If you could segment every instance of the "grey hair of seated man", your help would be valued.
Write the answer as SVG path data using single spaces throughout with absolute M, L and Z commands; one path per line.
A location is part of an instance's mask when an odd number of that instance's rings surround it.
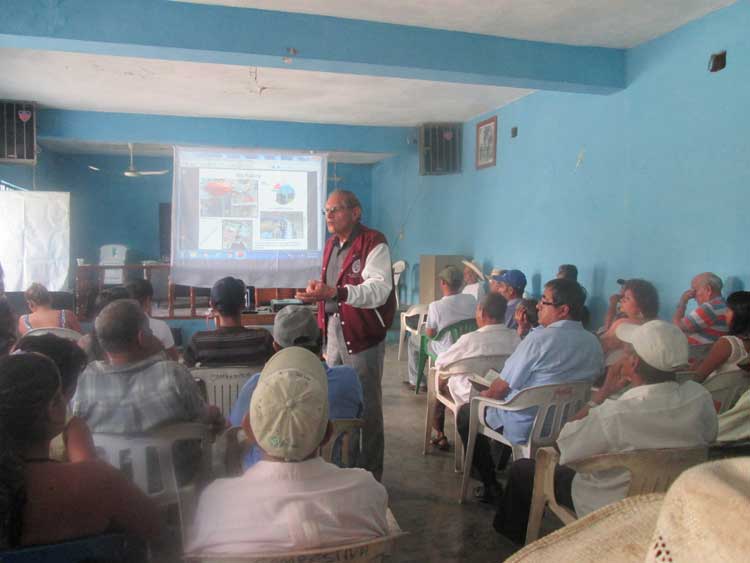
M 124 353 L 140 346 L 140 336 L 143 332 L 148 330 L 148 320 L 138 301 L 130 299 L 120 299 L 109 304 L 100 312 L 95 321 L 95 330 L 101 346 L 107 353 Z
M 706 285 L 711 288 L 713 293 L 720 294 L 723 288 L 723 283 L 720 277 L 715 274 L 711 272 L 704 272 L 695 276 L 696 282 L 701 285 Z
M 507 301 L 503 296 L 498 293 L 489 293 L 483 297 L 483 298 L 478 305 L 478 309 L 486 317 L 496 322 L 493 324 L 503 323 L 507 307 Z

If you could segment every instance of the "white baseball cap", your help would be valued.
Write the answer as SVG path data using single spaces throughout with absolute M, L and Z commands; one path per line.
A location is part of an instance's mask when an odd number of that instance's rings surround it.
M 625 323 L 617 327 L 616 332 L 617 338 L 632 345 L 637 355 L 651 366 L 659 370 L 668 372 L 677 370 L 686 367 L 688 363 L 689 350 L 687 338 L 681 330 L 673 324 L 660 320 L 653 320 L 640 325 Z
M 268 361 L 262 371 L 250 403 L 249 416 L 252 431 L 260 448 L 269 455 L 289 461 L 300 461 L 311 455 L 320 444 L 325 434 L 329 418 L 327 375 L 322 363 L 316 355 L 306 349 L 298 347 L 289 347 L 278 352 Z

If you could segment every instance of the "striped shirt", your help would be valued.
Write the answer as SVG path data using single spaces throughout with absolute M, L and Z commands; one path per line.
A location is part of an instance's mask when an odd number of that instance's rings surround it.
M 187 366 L 194 366 L 199 362 L 201 366 L 248 365 L 261 366 L 273 355 L 273 338 L 270 332 L 261 328 L 229 327 L 220 327 L 212 331 L 201 331 L 194 334 L 188 346 L 184 352 L 184 361 Z
M 700 305 L 680 321 L 680 328 L 688 335 L 688 341 L 690 345 L 704 345 L 712 343 L 728 333 L 728 327 L 726 319 L 727 305 L 723 297 L 719 296 L 711 300 Z

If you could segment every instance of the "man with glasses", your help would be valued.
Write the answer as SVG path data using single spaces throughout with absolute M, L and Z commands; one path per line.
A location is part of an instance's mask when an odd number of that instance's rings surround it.
M 581 318 L 586 294 L 577 282 L 565 279 L 553 279 L 545 285 L 543 295 L 537 306 L 540 328 L 530 332 L 507 360 L 499 378 L 494 381 L 489 389 L 480 394 L 485 397 L 507 401 L 525 389 L 548 384 L 558 384 L 576 381 L 592 381 L 604 371 L 603 353 L 597 338 L 582 327 Z M 486 424 L 504 435 L 511 443 L 523 443 L 527 441 L 536 413 L 536 408 L 513 412 L 487 408 Z M 483 482 L 484 488 L 476 493 L 482 500 L 492 502 L 500 493 L 500 487 L 496 480 L 488 438 L 479 435 L 476 440 L 473 463 Z M 470 404 L 466 404 L 459 411 L 457 423 L 463 442 L 467 443 L 470 417 Z M 507 461 L 511 448 L 504 448 L 503 459 Z
M 384 444 L 381 385 L 385 347 L 385 337 L 395 315 L 395 297 L 390 252 L 384 235 L 361 224 L 362 206 L 354 193 L 344 190 L 336 190 L 329 195 L 324 211 L 328 230 L 333 236 L 328 239 L 324 248 L 321 279 L 310 281 L 305 291 L 297 293 L 296 297 L 306 302 L 318 302 L 318 324 L 326 336 L 325 354 L 328 365 L 349 365 L 357 371 L 363 391 L 364 407 L 363 448 L 358 465 L 372 472 L 376 479 L 382 479 Z

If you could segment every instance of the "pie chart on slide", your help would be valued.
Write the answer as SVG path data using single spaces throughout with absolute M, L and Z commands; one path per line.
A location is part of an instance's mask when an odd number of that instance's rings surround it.
M 272 188 L 274 192 L 276 202 L 280 205 L 285 205 L 293 201 L 295 196 L 295 191 L 293 187 L 288 184 L 280 184 L 276 183 Z

